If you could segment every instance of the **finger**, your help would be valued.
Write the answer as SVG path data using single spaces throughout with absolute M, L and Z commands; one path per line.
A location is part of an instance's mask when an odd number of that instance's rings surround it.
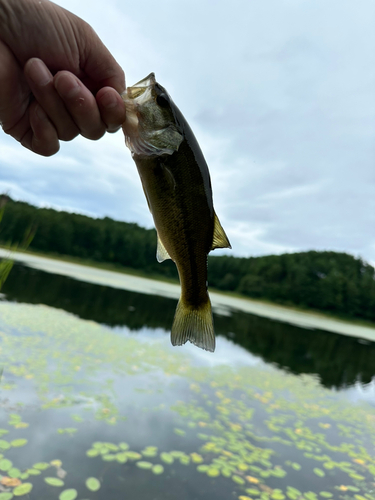
M 22 145 L 35 153 L 45 156 L 51 156 L 58 152 L 60 146 L 56 129 L 41 106 L 35 101 L 30 105 L 29 112 L 30 128 L 21 141 Z
M 123 70 L 92 28 L 83 21 L 83 25 L 77 33 L 78 36 L 82 36 L 82 38 L 78 43 L 80 50 L 80 66 L 85 73 L 93 82 L 98 84 L 97 90 L 102 87 L 109 86 L 113 88 L 120 94 L 125 91 L 125 76 Z
M 36 58 L 32 58 L 27 61 L 24 70 L 24 74 L 32 92 L 36 99 L 43 108 L 57 131 L 60 140 L 69 141 L 79 135 L 80 131 L 66 108 L 63 101 L 54 86 L 53 80 L 53 76 L 42 60 Z
M 116 132 L 121 126 L 124 123 L 126 115 L 125 105 L 123 100 L 119 94 L 111 87 L 105 87 L 100 89 L 96 95 L 96 99 L 102 119 L 106 125 L 108 132 Z
M 54 85 L 57 91 L 64 103 L 69 113 L 83 136 L 89 139 L 96 140 L 103 136 L 106 130 L 106 126 L 101 119 L 100 113 L 94 96 L 83 84 L 78 78 L 68 71 L 59 71 L 54 78 Z

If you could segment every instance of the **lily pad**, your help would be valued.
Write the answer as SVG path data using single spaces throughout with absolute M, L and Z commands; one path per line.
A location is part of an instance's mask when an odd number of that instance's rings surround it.
M 119 446 L 113 443 L 106 442 L 102 444 L 104 444 L 104 446 L 105 446 L 111 451 L 118 451 L 119 447 Z
M 13 468 L 9 469 L 7 473 L 9 477 L 14 478 L 20 478 L 21 474 L 21 471 L 17 468 L 11 467 Z
M 325 472 L 322 470 L 318 468 L 314 468 L 314 470 L 313 470 L 316 475 L 320 477 L 324 477 L 325 476 Z
M 41 474 L 41 470 L 35 469 L 33 468 L 26 470 L 27 474 L 32 475 L 37 475 Z
M 168 453 L 164 452 L 163 451 L 160 455 L 161 460 L 166 463 L 168 464 L 172 464 L 174 461 L 174 459 L 172 455 Z
M 161 464 L 157 464 L 152 467 L 152 471 L 155 475 L 159 475 L 163 473 L 164 472 L 164 468 Z
M 175 428 L 174 431 L 174 433 L 180 436 L 184 436 L 186 435 L 186 431 L 185 431 L 181 429 Z
M 313 492 L 309 491 L 309 492 L 304 493 L 305 498 L 307 498 L 309 500 L 315 500 L 317 499 L 317 495 Z
M 129 458 L 131 460 L 138 460 L 143 457 L 142 456 L 140 453 L 139 453 L 131 451 L 127 451 L 126 454 L 127 458 Z
M 245 484 L 245 480 L 241 477 L 237 475 L 233 475 L 232 478 L 232 480 L 238 484 L 243 485 Z
M 207 475 L 210 477 L 216 477 L 220 475 L 220 471 L 216 468 L 209 468 L 207 471 Z
M 90 449 L 86 451 L 86 455 L 91 458 L 94 457 L 98 457 L 96 456 L 100 455 L 100 451 L 97 449 Z
M 59 496 L 59 500 L 75 500 L 77 496 L 77 490 L 73 489 L 67 489 L 62 492 L 61 492 Z
M 1 493 L 0 494 L 0 500 L 11 500 L 13 497 L 13 493 L 9 492 L 3 492 Z
M 197 471 L 200 472 L 207 472 L 209 468 L 209 466 L 204 464 L 202 464 L 197 466 Z
M 33 486 L 31 483 L 24 483 L 14 488 L 13 492 L 14 496 L 22 496 L 28 494 L 32 490 Z
M 274 500 L 283 500 L 285 499 L 285 495 L 284 495 L 280 492 L 275 492 L 271 495 L 271 499 Z
M 9 449 L 12 446 L 5 440 L 0 439 L 0 449 L 5 450 Z
M 50 464 L 46 462 L 40 462 L 35 464 L 34 463 L 33 468 L 36 469 L 41 470 L 45 470 L 50 467 Z
M 101 486 L 100 482 L 97 478 L 91 477 L 86 480 L 86 486 L 89 490 L 94 492 L 99 490 Z
M 92 444 L 92 448 L 99 449 L 99 450 L 103 447 L 103 443 L 101 442 L 95 442 Z
M 157 456 L 157 450 L 150 449 L 146 449 L 142 451 L 142 455 L 145 457 L 150 458 Z
M 60 468 L 62 465 L 62 461 L 58 459 L 57 459 L 50 461 L 50 465 L 54 466 L 55 467 Z
M 11 443 L 10 443 L 12 447 L 20 447 L 26 445 L 28 441 L 27 439 L 18 439 L 11 441 Z
M 152 463 L 145 461 L 138 461 L 136 464 L 136 466 L 142 469 L 151 469 L 153 465 Z
M 5 471 L 7 471 L 12 468 L 12 464 L 13 465 L 11 461 L 7 459 L 2 459 L 0 462 L 0 470 Z
M 352 473 L 348 475 L 353 479 L 359 480 L 360 481 L 365 480 L 365 477 L 361 475 L 355 473 Z
M 46 483 L 52 486 L 59 487 L 64 486 L 64 482 L 60 479 L 52 477 L 45 477 L 44 480 Z
M 221 473 L 223 476 L 228 478 L 231 477 L 232 473 L 232 470 L 224 467 L 221 471 Z
M 203 457 L 197 453 L 191 453 L 191 458 L 194 463 L 202 463 L 203 461 Z
M 116 460 L 120 463 L 126 463 L 128 459 L 126 452 L 121 452 L 116 454 Z

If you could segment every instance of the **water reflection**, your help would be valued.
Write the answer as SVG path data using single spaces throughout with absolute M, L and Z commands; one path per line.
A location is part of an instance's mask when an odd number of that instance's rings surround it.
M 375 343 L 323 331 L 302 329 L 297 327 L 233 310 L 231 317 L 215 315 L 215 327 L 217 334 L 228 338 L 228 346 L 233 342 L 267 363 L 272 363 L 295 374 L 306 373 L 317 374 L 322 384 L 328 387 L 342 388 L 358 383 L 369 384 L 375 375 Z M 55 275 L 16 264 L 2 290 L 7 300 L 37 304 L 41 303 L 73 313 L 81 318 L 88 319 L 119 329 L 125 327 L 133 331 L 152 329 L 154 334 L 155 328 L 167 335 L 172 323 L 176 305 L 175 300 L 162 297 L 136 293 L 78 281 L 64 276 Z M 221 356 L 218 351 L 215 356 Z
M 233 331 L 232 338 L 220 337 L 218 352 L 213 355 L 189 345 L 179 349 L 171 347 L 161 314 L 171 305 L 173 315 L 175 302 L 157 298 L 157 306 L 148 298 L 116 290 L 126 303 L 106 301 L 112 308 L 119 307 L 118 316 L 131 319 L 137 308 L 149 307 L 155 314 L 157 329 L 145 326 L 132 331 L 120 323 L 115 327 L 103 326 L 94 321 L 86 321 L 56 308 L 0 301 L 0 366 L 4 367 L 0 388 L 0 485 L 17 479 L 32 488 L 29 499 L 88 498 L 99 500 L 130 497 L 140 500 L 212 500 L 259 498 L 263 500 L 317 500 L 322 497 L 337 500 L 352 498 L 373 500 L 375 421 L 374 407 L 355 397 L 358 392 L 328 390 L 320 385 L 316 376 L 291 374 L 272 366 L 278 349 L 284 349 L 284 340 L 265 331 L 255 333 L 265 360 L 236 343 L 241 337 L 240 327 L 250 333 L 262 323 L 251 323 L 251 316 L 234 313 L 237 323 L 228 323 L 228 318 L 216 317 L 223 332 Z M 77 310 L 91 311 L 85 295 L 81 305 L 82 284 L 57 276 L 63 300 Z M 38 302 L 38 293 L 55 304 L 59 303 L 50 276 L 46 275 L 48 286 L 44 288 L 40 274 L 33 271 L 30 280 L 34 302 Z M 87 292 L 96 307 L 95 314 L 104 313 L 99 295 L 114 292 L 101 287 L 90 286 Z M 56 461 L 66 471 L 61 488 L 51 486 L 48 481 L 57 479 Z M 87 477 L 96 477 L 102 485 L 98 492 L 89 492 L 86 487 Z M 27 270 L 20 268 L 17 278 L 22 279 L 22 289 L 27 288 Z M 20 494 L 16 487 L 0 497 L 4 500 Z M 72 293 L 74 300 L 69 296 L 70 286 L 77 287 Z M 154 467 L 163 468 L 159 476 Z M 296 329 L 301 337 L 307 332 Z M 342 496 L 342 491 L 350 492 L 350 496 Z M 8 283 L 7 297 L 11 297 Z

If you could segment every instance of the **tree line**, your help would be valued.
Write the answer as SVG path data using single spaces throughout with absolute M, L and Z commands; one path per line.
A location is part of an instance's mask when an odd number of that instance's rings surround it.
M 282 304 L 300 306 L 368 320 L 375 321 L 375 271 L 373 267 L 359 258 L 343 253 L 328 251 L 309 251 L 305 252 L 244 258 L 229 256 L 210 256 L 208 267 L 209 285 L 223 291 L 232 291 L 254 298 L 265 299 Z M 6 201 L 5 209 L 0 227 L 0 244 L 4 245 L 25 240 L 31 232 L 34 235 L 30 245 L 31 250 L 70 256 L 123 266 L 166 277 L 177 278 L 177 272 L 174 264 L 169 260 L 159 264 L 156 260 L 156 231 L 152 229 L 145 229 L 136 224 L 117 221 L 107 217 L 95 219 L 87 216 L 46 208 L 38 208 L 27 203 L 14 201 L 3 194 L 0 200 L 0 207 Z

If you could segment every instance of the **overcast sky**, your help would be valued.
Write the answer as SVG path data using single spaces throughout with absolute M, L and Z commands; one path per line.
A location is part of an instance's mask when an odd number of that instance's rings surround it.
M 147 0 L 127 2 L 123 0 L 61 0 L 56 2 L 90 23 L 124 69 L 129 86 L 154 71 L 158 81 L 165 86 L 191 125 L 210 167 L 216 212 L 232 243 L 232 254 L 245 256 L 300 251 L 311 249 L 345 251 L 375 264 L 375 4 L 372 0 L 214 0 Z M 88 214 L 97 217 L 107 216 L 149 227 L 153 224 L 135 167 L 120 131 L 94 142 L 82 138 L 63 144 L 58 154 L 50 158 L 39 157 L 24 149 L 10 137 L 0 132 L 0 192 L 6 191 L 14 198 L 45 206 Z

